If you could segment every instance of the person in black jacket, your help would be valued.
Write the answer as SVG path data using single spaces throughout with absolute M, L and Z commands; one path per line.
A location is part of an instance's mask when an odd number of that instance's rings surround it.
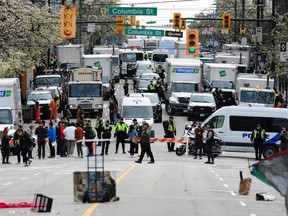
M 35 131 L 35 135 L 37 135 L 38 152 L 38 159 L 41 159 L 41 150 L 42 152 L 42 157 L 44 160 L 45 156 L 45 148 L 46 140 L 45 140 L 48 134 L 48 130 L 44 127 L 44 123 L 46 123 L 42 121 L 39 126 L 40 127 L 37 127 Z
M 19 140 L 19 145 L 21 148 L 21 154 L 23 158 L 23 162 L 26 164 L 23 166 L 29 166 L 31 164 L 32 160 L 29 160 L 28 156 L 27 155 L 28 151 L 33 145 L 34 144 L 29 135 L 27 132 L 23 132 L 23 130 L 19 129 L 17 129 L 16 133 L 17 133 Z
M 2 145 L 1 149 L 2 155 L 2 164 L 12 164 L 9 161 L 9 146 L 10 148 L 9 142 L 11 138 L 11 137 L 8 136 L 9 129 L 7 128 L 9 127 L 5 127 L 3 132 L 1 141 Z
M 94 139 L 96 136 L 96 131 L 94 131 L 94 130 L 91 126 L 91 121 L 89 120 L 86 125 L 85 130 L 84 128 L 85 135 L 85 139 Z M 88 150 L 88 156 L 91 156 L 93 154 L 92 147 L 93 142 L 89 141 L 87 141 L 89 142 L 85 141 L 85 145 L 87 146 Z
M 102 128 L 102 138 L 105 139 L 109 139 L 111 138 L 112 128 L 109 124 L 109 120 L 108 119 L 105 123 L 105 124 Z M 110 141 L 103 141 L 102 144 L 102 148 L 101 152 L 102 156 L 104 153 L 104 149 L 105 151 L 105 155 L 108 155 L 109 145 L 110 145 Z
M 212 149 L 212 147 L 214 144 L 214 132 L 210 127 L 210 125 L 206 125 L 205 128 L 207 131 L 207 135 L 205 139 L 206 143 L 205 145 L 206 149 L 207 157 L 208 157 L 208 161 L 204 163 L 209 164 L 214 164 L 214 157 Z

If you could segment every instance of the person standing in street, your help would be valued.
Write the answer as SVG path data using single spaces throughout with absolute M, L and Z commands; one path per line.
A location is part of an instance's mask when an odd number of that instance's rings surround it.
M 2 161 L 2 164 L 12 164 L 9 161 L 9 157 L 10 153 L 9 148 L 10 148 L 10 144 L 9 144 L 11 137 L 8 136 L 9 128 L 7 127 L 5 127 L 2 135 L 1 142 Z
M 35 114 L 36 122 L 34 123 L 39 124 L 41 121 L 41 109 L 40 105 L 38 101 L 35 101 Z
M 97 139 L 99 139 L 100 141 L 101 137 L 103 124 L 103 121 L 101 117 L 100 118 L 100 114 L 97 114 L 96 119 L 95 125 L 94 127 L 97 133 Z M 103 142 L 99 141 L 98 140 L 97 146 L 101 146 L 101 143 Z
M 175 138 L 176 134 L 176 123 L 175 125 L 173 116 L 170 116 L 169 119 L 167 131 L 166 138 Z M 167 142 L 168 152 L 176 151 L 174 149 L 175 143 L 173 142 Z
M 266 134 L 264 129 L 262 129 L 260 124 L 257 124 L 256 128 L 252 133 L 251 138 L 251 142 L 255 143 L 254 144 L 255 154 L 255 160 L 261 160 L 262 150 L 263 143 L 266 141 Z
M 21 150 L 22 152 L 21 147 L 19 141 L 19 137 L 17 131 L 18 129 L 23 130 L 22 124 L 21 126 L 19 123 L 18 128 L 15 132 L 13 136 L 13 142 L 14 144 L 17 157 L 17 164 L 20 164 L 21 162 Z
M 194 159 L 197 159 L 197 152 L 199 149 L 199 159 L 202 159 L 202 155 L 203 141 L 203 137 L 204 129 L 202 128 L 200 123 L 198 123 L 197 126 L 194 131 L 195 137 L 195 154 Z
M 151 136 L 149 124 L 146 122 L 144 123 L 143 123 L 142 127 L 141 142 L 141 148 L 142 146 L 141 154 L 139 158 L 135 163 L 142 163 L 142 161 L 146 152 L 149 157 L 150 157 L 150 161 L 147 163 L 151 164 L 155 163 L 154 157 L 152 152 L 151 149 L 151 139 L 150 141 Z
M 65 127 L 66 129 L 66 124 L 62 122 L 58 122 L 60 123 L 59 126 L 59 147 L 60 157 L 67 157 L 66 145 L 66 141 L 64 131 Z
M 123 84 L 124 94 L 126 96 L 127 96 L 129 92 L 129 84 L 127 79 L 126 78 Z
M 30 125 L 29 128 L 29 130 L 27 131 L 30 137 L 34 144 L 35 141 L 35 138 L 33 137 L 34 133 L 34 125 Z M 33 155 L 33 147 L 31 147 L 28 152 L 28 155 L 29 159 L 34 159 L 32 155 Z M 34 145 L 36 145 L 35 143 Z
M 69 124 L 70 122 L 71 117 L 72 119 L 72 114 L 70 110 L 70 104 L 67 104 L 64 108 L 63 110 L 63 114 L 66 119 L 67 119 L 67 123 Z
M 287 149 L 288 149 L 288 136 L 287 131 L 285 127 L 283 127 L 280 134 L 279 139 L 281 141 L 280 146 L 280 150 L 283 151 Z
M 59 100 L 59 98 L 56 94 L 55 97 L 51 100 L 49 105 L 50 109 L 50 121 L 51 123 L 53 118 L 55 122 L 57 122 L 58 116 Z
M 116 136 L 116 148 L 115 155 L 116 153 L 117 155 L 120 142 L 121 142 L 122 146 L 123 154 L 126 154 L 125 149 L 125 140 L 128 134 L 128 132 L 129 130 L 127 125 L 123 122 L 123 118 L 121 117 L 119 120 L 119 121 L 114 128 L 114 136 Z
M 102 132 L 103 130 L 102 137 L 104 139 L 109 139 L 111 138 L 112 128 L 109 123 L 109 120 L 106 121 L 104 126 L 102 126 Z M 103 141 L 102 143 L 102 147 L 101 154 L 103 155 L 105 150 L 105 155 L 108 155 L 109 145 L 110 145 L 110 141 Z
M 134 128 L 137 132 L 138 134 L 138 138 L 141 134 L 141 130 L 139 129 L 141 129 L 137 120 L 138 119 L 133 119 L 133 122 Z M 135 146 L 134 150 L 134 154 L 138 154 L 139 145 L 139 141 Z
M 35 131 L 35 135 L 37 136 L 38 152 L 38 159 L 41 159 L 41 155 L 43 160 L 44 158 L 45 160 L 45 148 L 46 140 L 45 140 L 48 134 L 48 132 L 46 128 L 44 127 L 44 123 L 46 122 L 42 121 L 41 122 L 39 125 L 39 127 L 37 127 Z
M 205 146 L 206 148 L 206 152 L 208 159 L 209 160 L 204 163 L 206 164 L 214 164 L 214 157 L 213 153 L 212 148 L 214 144 L 214 132 L 210 127 L 210 125 L 206 125 L 207 135 L 205 139 L 206 142 Z
M 138 145 L 138 140 L 139 136 L 135 128 L 134 129 L 134 125 L 130 125 L 129 130 L 130 147 L 130 156 L 133 157 L 134 155 L 135 150 Z M 133 143 L 133 140 L 135 136 L 137 140 L 137 142 L 135 143 Z
M 20 149 L 21 147 L 21 154 L 23 158 L 24 167 L 25 166 L 29 166 L 32 162 L 32 160 L 29 160 L 28 155 L 28 149 L 30 149 L 32 145 L 33 147 L 33 142 L 30 138 L 29 134 L 21 129 L 17 129 L 16 133 L 18 134 Z
M 150 80 L 150 82 L 148 86 L 147 87 L 148 91 L 152 93 L 156 92 L 155 91 L 155 85 L 153 84 L 153 80 Z
M 68 157 L 72 157 L 74 152 L 76 142 L 75 135 L 75 129 L 76 131 L 75 123 L 73 122 L 71 123 L 70 123 L 68 127 L 64 129 L 63 133 L 64 133 L 67 144 L 67 155 Z
M 92 127 L 91 126 L 91 121 L 89 120 L 86 125 L 85 130 L 84 128 L 85 134 L 85 139 L 94 139 L 96 137 L 96 133 Z M 87 154 L 89 155 L 87 156 L 91 156 L 93 154 L 92 147 L 93 142 L 91 141 L 85 141 L 85 145 L 87 146 L 88 150 Z
M 49 142 L 50 156 L 47 158 L 55 158 L 55 151 L 56 135 L 56 129 L 53 125 L 53 122 L 50 122 L 49 125 L 48 136 Z
M 84 136 L 84 132 L 80 124 L 81 123 L 76 123 L 75 138 L 76 139 L 77 151 L 78 158 L 83 158 L 83 155 L 82 144 L 84 142 L 79 140 L 83 140 Z

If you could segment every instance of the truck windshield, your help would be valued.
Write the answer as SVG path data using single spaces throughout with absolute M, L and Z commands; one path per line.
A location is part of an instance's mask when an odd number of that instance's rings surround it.
M 153 113 L 151 107 L 152 106 L 123 106 L 123 110 L 122 114 L 123 118 L 153 118 Z
M 70 84 L 69 87 L 69 97 L 100 97 L 102 96 L 101 89 L 101 84 L 97 84 L 99 83 L 95 84 Z
M 1 111 L 0 109 L 0 124 L 13 124 L 12 115 L 11 110 L 6 109 L 2 109 Z
M 153 54 L 153 58 L 152 61 L 159 62 L 165 62 L 166 58 L 168 58 L 168 55 L 166 54 Z
M 198 90 L 198 84 L 194 83 L 173 83 L 172 86 L 171 91 L 174 92 L 197 92 Z
M 248 91 L 241 91 L 241 102 L 250 103 L 270 104 L 274 104 L 274 92 L 266 92 Z
M 119 58 L 117 57 L 112 57 L 112 66 L 119 66 Z
M 136 54 L 134 53 L 123 53 L 123 62 L 136 62 L 137 61 Z
M 52 86 L 61 87 L 61 81 L 60 77 L 36 77 L 35 80 L 35 86 L 36 88 L 42 86 Z
M 212 81 L 211 85 L 213 89 L 214 88 L 227 89 L 235 89 L 234 83 L 232 81 L 220 80 L 215 80 L 217 81 Z

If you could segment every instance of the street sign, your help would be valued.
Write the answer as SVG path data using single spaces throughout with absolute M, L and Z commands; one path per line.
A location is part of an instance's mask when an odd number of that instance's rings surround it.
M 149 21 L 147 22 L 145 23 L 147 24 L 156 24 L 156 21 Z
M 170 37 L 177 37 L 182 38 L 183 36 L 183 32 L 169 31 L 165 31 L 165 36 Z
M 256 41 L 262 43 L 262 27 L 255 27 L 253 28 L 252 29 L 252 38 L 254 41 L 255 43 Z
M 95 32 L 96 28 L 95 23 L 88 23 L 87 26 L 87 32 Z
M 108 10 L 108 15 L 111 16 L 157 16 L 157 7 L 146 8 L 142 7 L 109 7 Z
M 288 42 L 281 42 L 280 45 L 280 61 L 283 62 L 288 62 Z
M 147 29 L 137 29 L 129 28 L 125 28 L 124 33 L 126 35 L 135 35 L 152 36 L 164 36 L 164 30 Z

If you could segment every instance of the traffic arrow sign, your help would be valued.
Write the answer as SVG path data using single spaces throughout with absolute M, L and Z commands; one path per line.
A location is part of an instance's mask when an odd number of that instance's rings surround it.
M 183 32 L 169 31 L 165 31 L 165 36 L 170 37 L 177 37 L 182 38 L 183 36 Z

